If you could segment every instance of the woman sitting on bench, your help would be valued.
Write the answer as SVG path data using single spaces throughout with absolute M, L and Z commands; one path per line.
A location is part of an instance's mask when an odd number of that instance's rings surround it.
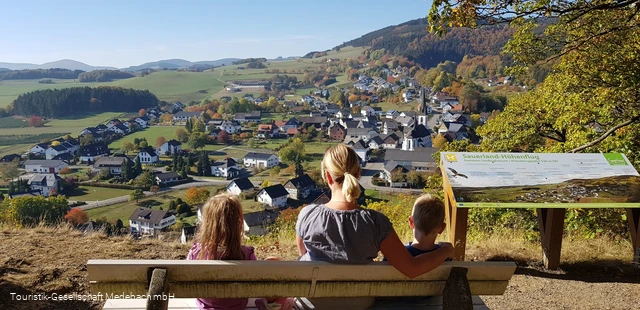
M 430 271 L 437 267 L 453 254 L 453 246 L 449 243 L 443 243 L 438 250 L 413 257 L 406 249 L 386 216 L 379 212 L 359 207 L 356 202 L 360 194 L 358 179 L 361 172 L 358 157 L 354 150 L 341 143 L 328 148 L 321 163 L 322 175 L 331 189 L 331 200 L 325 205 L 309 205 L 301 210 L 296 224 L 297 244 L 301 261 L 324 261 L 345 264 L 364 264 L 373 262 L 380 250 L 390 264 L 408 277 L 413 278 Z M 349 299 L 349 306 L 361 305 L 366 308 L 372 303 L 373 299 L 359 300 Z M 315 300 L 311 301 L 318 307 L 318 301 L 327 304 L 328 300 Z

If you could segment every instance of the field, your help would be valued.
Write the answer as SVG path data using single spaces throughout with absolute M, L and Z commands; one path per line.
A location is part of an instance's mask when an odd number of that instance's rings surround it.
M 109 148 L 114 149 L 120 149 L 122 142 L 128 141 L 133 143 L 134 139 L 146 138 L 149 145 L 155 147 L 157 138 L 163 136 L 167 141 L 175 138 L 175 132 L 177 128 L 185 128 L 182 126 L 152 126 L 148 128 L 134 133 L 123 137 L 119 139 L 112 142 L 109 146 Z
M 404 111 L 413 111 L 417 110 L 417 102 L 412 102 L 406 103 L 402 102 L 402 103 L 383 102 L 372 104 L 370 105 L 373 107 L 379 107 L 385 112 L 389 110 Z
M 19 118 L 13 117 L 9 116 L 11 117 L 4 117 L 0 118 L 0 129 L 11 128 L 16 128 L 25 127 L 29 124 L 24 120 Z
M 109 82 L 81 83 L 76 80 L 68 80 L 52 79 L 55 84 L 41 84 L 36 80 L 10 80 L 0 81 L 0 107 L 5 107 L 20 95 L 34 90 L 60 88 L 78 87 L 117 86 L 121 87 L 148 90 L 155 94 L 159 99 L 171 102 L 179 101 L 188 102 L 193 100 L 198 101 L 212 96 L 216 98 L 226 95 L 221 92 L 225 82 L 233 80 L 268 79 L 276 74 L 270 73 L 265 73 L 265 69 L 237 69 L 243 65 L 233 66 L 216 68 L 212 71 L 200 72 L 160 71 L 146 76 L 120 80 Z M 284 61 L 272 61 L 267 63 L 269 70 L 279 69 L 280 71 L 301 70 L 316 68 L 322 65 L 319 61 L 324 57 L 313 59 L 303 59 Z M 343 59 L 359 57 L 364 49 L 348 47 L 343 49 L 338 53 L 331 51 L 326 57 Z M 346 81 L 342 75 L 334 85 L 342 84 Z M 300 78 L 302 74 L 296 74 Z
M 73 193 L 67 195 L 68 200 L 90 202 L 98 200 L 104 200 L 117 197 L 129 195 L 132 191 L 131 190 L 97 187 L 84 186 L 80 186 L 75 189 Z

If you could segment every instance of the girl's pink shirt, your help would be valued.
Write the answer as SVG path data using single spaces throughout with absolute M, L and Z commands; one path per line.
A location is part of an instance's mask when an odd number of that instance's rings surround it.
M 201 298 L 197 298 L 197 304 L 200 310 L 238 310 L 245 309 L 249 300 L 245 298 L 235 299 L 223 299 Z M 201 251 L 201 247 L 199 243 L 194 243 L 187 256 L 187 260 L 197 260 L 198 256 Z M 254 248 L 249 246 L 241 246 L 243 252 L 246 260 L 257 260 L 254 252 Z M 207 255 L 208 259 L 217 259 L 215 258 L 211 258 L 210 255 Z

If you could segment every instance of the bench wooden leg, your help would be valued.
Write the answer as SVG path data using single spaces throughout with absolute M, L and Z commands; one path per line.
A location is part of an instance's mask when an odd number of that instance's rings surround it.
M 167 310 L 169 301 L 168 296 L 168 288 L 167 273 L 167 269 L 161 268 L 154 268 L 151 277 L 149 285 L 148 296 L 146 308 L 148 310 Z
M 457 309 L 464 310 L 473 310 L 473 304 L 472 297 L 467 277 L 467 268 L 453 267 L 451 270 L 444 289 L 443 296 L 443 310 Z
M 565 213 L 566 209 L 554 208 L 539 208 L 537 211 L 543 251 L 543 263 L 547 269 L 555 269 L 559 268 L 564 226 Z
M 445 196 L 445 205 L 446 221 L 449 241 L 454 245 L 454 259 L 458 261 L 464 261 L 465 257 L 466 242 L 468 221 L 468 208 L 458 208 L 454 199 L 448 195 Z
M 636 208 L 626 208 L 627 216 L 632 242 L 632 246 L 634 253 L 634 263 L 640 263 L 640 209 Z

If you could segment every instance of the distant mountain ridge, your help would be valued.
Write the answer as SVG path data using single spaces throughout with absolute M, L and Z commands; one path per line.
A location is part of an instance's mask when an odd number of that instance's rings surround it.
M 10 63 L 0 62 L 0 68 L 6 68 L 12 70 L 37 69 L 52 69 L 56 68 L 72 70 L 92 71 L 95 70 L 111 69 L 112 70 L 117 68 L 105 66 L 93 66 L 77 61 L 69 59 L 63 59 L 56 61 L 50 62 L 38 65 L 39 64 L 21 63 Z
M 133 72 L 148 69 L 173 69 L 213 67 L 228 65 L 235 61 L 240 60 L 240 58 L 226 58 L 212 61 L 202 61 L 192 62 L 181 59 L 171 59 L 145 63 L 138 66 L 133 66 L 121 69 L 107 66 L 94 66 L 70 59 L 64 59 L 52 62 L 42 64 L 22 63 L 16 63 L 0 62 L 0 71 L 12 70 L 51 69 L 56 68 L 72 70 L 81 70 L 87 72 L 97 70 L 120 70 Z
M 229 65 L 236 61 L 241 60 L 238 58 L 226 58 L 212 61 L 201 61 L 193 62 L 182 59 L 171 59 L 145 63 L 141 65 L 136 66 L 132 66 L 125 68 L 121 70 L 133 72 L 148 69 L 175 69 L 211 67 L 216 67 L 220 66 Z

